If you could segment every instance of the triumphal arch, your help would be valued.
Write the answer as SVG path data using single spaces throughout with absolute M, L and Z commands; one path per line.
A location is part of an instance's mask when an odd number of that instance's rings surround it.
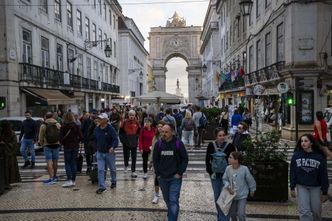
M 176 11 L 172 17 L 167 22 L 166 27 L 152 27 L 149 33 L 150 51 L 150 61 L 152 66 L 156 89 L 161 91 L 165 91 L 166 83 L 166 71 L 167 73 L 166 65 L 169 60 L 174 57 L 180 57 L 184 59 L 187 64 L 189 96 L 189 102 L 194 103 L 198 103 L 196 97 L 201 94 L 202 82 L 201 60 L 200 51 L 201 44 L 200 37 L 202 30 L 202 26 L 186 26 L 186 22 L 185 19 L 180 17 Z

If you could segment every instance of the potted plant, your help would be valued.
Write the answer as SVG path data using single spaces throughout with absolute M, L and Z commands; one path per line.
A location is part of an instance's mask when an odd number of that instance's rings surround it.
M 208 121 L 208 124 L 203 135 L 203 139 L 206 140 L 214 140 L 215 138 L 214 132 L 215 128 L 217 128 L 219 124 L 219 117 L 222 111 L 220 108 L 216 107 L 211 107 L 213 108 L 203 108 L 201 109 L 202 113 L 204 113 Z
M 248 139 L 244 142 L 247 147 L 244 158 L 244 165 L 248 166 L 249 169 L 256 181 L 257 185 L 257 190 L 254 197 L 248 200 L 267 201 L 288 201 L 288 173 L 287 152 L 287 145 L 281 147 L 279 142 L 281 137 L 277 130 L 272 130 L 259 136 L 254 139 Z

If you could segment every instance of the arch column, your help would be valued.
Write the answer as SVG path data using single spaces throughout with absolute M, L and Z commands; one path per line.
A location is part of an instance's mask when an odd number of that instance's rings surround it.
M 202 94 L 202 76 L 201 67 L 199 66 L 188 66 L 186 70 L 187 70 L 188 74 L 188 86 L 189 102 L 191 103 L 198 104 L 198 99 L 196 99 L 196 97 Z
M 154 81 L 155 81 L 156 90 L 161 91 L 166 91 L 166 76 L 165 72 L 168 70 L 164 67 L 159 67 L 157 68 L 153 68 Z

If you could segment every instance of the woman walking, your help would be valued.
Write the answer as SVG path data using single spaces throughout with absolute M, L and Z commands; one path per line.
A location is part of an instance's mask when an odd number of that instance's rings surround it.
M 185 117 L 182 121 L 180 128 L 182 129 L 182 141 L 186 147 L 186 148 L 191 147 L 189 148 L 193 148 L 194 144 L 194 139 L 193 141 L 194 135 L 194 131 L 195 133 L 197 129 L 194 121 L 192 118 L 191 112 L 190 111 L 186 111 L 185 113 Z
M 149 156 L 151 152 L 152 141 L 155 135 L 155 129 L 151 126 L 152 124 L 152 119 L 148 117 L 147 116 L 144 120 L 144 124 L 143 128 L 140 133 L 139 142 L 139 150 L 142 155 L 143 161 L 143 173 L 144 171 L 143 179 L 147 179 L 148 161 Z
M 216 128 L 215 133 L 216 140 L 209 143 L 207 149 L 205 161 L 206 161 L 206 171 L 209 173 L 211 181 L 213 191 L 214 195 L 214 200 L 216 205 L 217 213 L 217 220 L 220 221 L 227 221 L 229 220 L 221 210 L 217 204 L 218 203 L 216 203 L 220 195 L 221 191 L 223 187 L 223 180 L 222 182 L 223 173 L 217 172 L 214 171 L 212 167 L 213 154 L 220 151 L 226 154 L 225 159 L 226 160 L 227 160 L 231 152 L 235 151 L 235 147 L 230 143 L 226 142 L 226 137 L 224 128 Z
M 83 141 L 83 136 L 80 127 L 75 121 L 75 120 L 74 116 L 72 112 L 68 112 L 64 114 L 63 118 L 63 122 L 62 126 L 60 130 L 61 137 L 60 139 L 61 143 L 63 146 L 64 150 L 65 168 L 67 177 L 67 181 L 62 185 L 63 188 L 72 187 L 76 185 L 76 182 L 77 164 L 76 159 L 78 155 L 79 147 L 80 142 Z

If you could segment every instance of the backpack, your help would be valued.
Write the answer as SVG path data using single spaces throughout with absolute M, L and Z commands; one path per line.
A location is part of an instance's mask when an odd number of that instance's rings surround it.
M 158 151 L 161 151 L 162 140 L 160 138 L 157 143 L 157 147 Z M 177 152 L 180 148 L 180 140 L 176 139 L 176 150 Z
M 174 117 L 176 121 L 176 125 L 179 127 L 181 125 L 183 117 L 182 116 L 180 113 L 177 114 L 172 117 Z
M 206 116 L 205 116 L 203 112 L 199 120 L 199 127 L 202 128 L 206 128 L 208 123 Z
M 222 150 L 218 150 L 217 146 L 216 145 L 215 141 L 212 142 L 215 150 L 215 153 L 211 154 L 212 158 L 211 162 L 211 166 L 213 173 L 224 173 L 228 164 L 227 160 L 227 156 L 224 152 L 228 145 L 228 143 L 227 142 L 225 146 Z
M 193 120 L 190 119 L 190 120 L 185 119 L 184 123 L 184 127 L 185 131 L 192 131 L 194 128 L 194 124 Z
M 45 138 L 47 142 L 47 143 L 51 144 L 56 143 L 60 140 L 60 129 L 57 127 L 56 123 L 45 123 L 46 125 L 45 134 Z

